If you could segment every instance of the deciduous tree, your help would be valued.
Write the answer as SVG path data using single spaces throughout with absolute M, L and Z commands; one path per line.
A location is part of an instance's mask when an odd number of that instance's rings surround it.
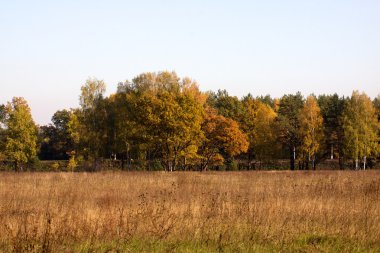
M 131 94 L 129 98 L 134 103 L 131 103 L 130 116 L 132 120 L 137 126 L 141 127 L 141 134 L 147 142 L 159 149 L 164 164 L 169 171 L 176 170 L 181 160 L 185 160 L 187 156 L 192 156 L 196 153 L 196 149 L 202 136 L 201 129 L 201 124 L 203 120 L 204 112 L 203 106 L 205 99 L 199 90 L 196 83 L 187 78 L 181 79 L 173 72 L 162 72 L 158 73 L 145 73 L 135 78 L 129 88 Z
M 84 127 L 79 127 L 85 132 L 81 132 L 80 135 L 81 140 L 87 151 L 87 155 L 93 159 L 93 170 L 96 170 L 98 158 L 102 155 L 105 147 L 106 137 L 106 125 L 107 118 L 105 104 L 104 99 L 104 95 L 106 88 L 104 81 L 96 79 L 88 79 L 85 84 L 81 88 L 81 94 L 80 98 L 81 112 L 81 117 L 78 117 L 79 121 Z
M 253 121 L 253 129 L 252 144 L 255 155 L 257 160 L 261 161 L 267 161 L 275 159 L 278 155 L 279 151 L 279 147 L 277 143 L 277 135 L 275 127 L 275 122 L 277 115 L 273 109 L 268 105 L 261 102 L 257 101 L 256 116 Z
M 20 97 L 14 97 L 11 102 L 8 103 L 6 107 L 6 115 L 5 120 L 6 130 L 6 134 L 5 153 L 8 158 L 14 162 L 14 166 L 15 170 L 18 170 L 20 165 L 30 162 L 36 157 L 37 149 L 37 128 L 32 118 L 30 109 L 25 99 Z
M 200 170 L 207 170 L 208 166 L 215 165 L 220 165 L 224 160 L 224 156 L 233 157 L 247 151 L 248 145 L 247 136 L 240 130 L 237 122 L 233 120 L 217 114 L 215 110 L 211 108 L 207 108 L 207 111 L 205 119 L 202 125 L 202 129 L 205 137 L 199 149 L 200 163 Z
M 380 94 L 374 99 L 373 103 L 377 113 L 378 119 L 380 122 Z
M 53 159 L 54 160 L 68 159 L 70 152 L 74 150 L 73 143 L 72 139 L 69 132 L 68 125 L 71 116 L 71 112 L 67 110 L 59 110 L 53 115 L 52 120 L 52 124 L 45 126 L 40 126 L 40 133 L 41 145 L 39 155 L 40 159 L 49 160 Z
M 360 94 L 358 91 L 354 91 L 345 108 L 343 114 L 343 121 L 345 152 L 349 157 L 355 161 L 355 169 L 359 169 L 359 160 L 363 160 L 363 169 L 366 169 L 367 157 L 373 155 L 377 155 L 379 147 L 377 140 L 377 135 L 379 128 L 379 123 L 377 118 L 376 111 L 369 97 L 364 93 Z
M 299 119 L 300 123 L 301 149 L 306 156 L 306 169 L 308 169 L 308 165 L 311 160 L 312 163 L 312 168 L 315 169 L 316 167 L 316 154 L 319 152 L 323 138 L 323 119 L 317 101 L 314 96 L 308 96 L 303 107 L 300 111 Z
M 5 114 L 5 105 L 1 104 L 0 107 L 0 126 L 2 129 L 2 124 L 4 124 Z
M 0 161 L 6 158 L 4 156 L 5 142 L 5 138 L 6 138 L 4 126 L 5 122 L 5 105 L 0 105 Z

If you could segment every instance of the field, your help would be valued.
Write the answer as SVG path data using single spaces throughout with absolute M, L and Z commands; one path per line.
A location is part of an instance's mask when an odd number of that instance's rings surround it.
M 263 172 L 182 172 L 174 173 L 152 172 L 58 173 L 0 173 L 0 252 L 380 252 L 380 171 L 371 171 Z

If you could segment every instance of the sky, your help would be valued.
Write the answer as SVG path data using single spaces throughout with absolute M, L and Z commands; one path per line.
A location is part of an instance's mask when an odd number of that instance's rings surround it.
M 35 122 L 41 125 L 50 123 L 51 116 L 58 110 L 79 107 L 80 88 L 88 78 L 93 77 L 104 80 L 107 85 L 107 94 L 115 93 L 118 82 L 132 79 L 143 72 L 174 71 L 181 77 L 187 76 L 197 81 L 202 91 L 225 89 L 232 95 L 241 97 L 249 93 L 255 96 L 269 94 L 276 97 L 299 91 L 305 96 L 312 94 L 338 94 L 348 96 L 355 90 L 363 91 L 373 98 L 380 93 L 380 0 L 312 0 L 286 1 L 282 0 L 248 1 L 239 0 L 229 1 L 196 0 L 188 1 L 175 0 L 103 1 L 38 1 L 0 0 L 0 104 L 4 104 L 15 96 L 25 98 L 30 105 Z

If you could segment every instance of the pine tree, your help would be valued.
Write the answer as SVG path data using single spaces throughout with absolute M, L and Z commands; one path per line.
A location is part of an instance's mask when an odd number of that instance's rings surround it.
M 278 110 L 278 116 L 276 122 L 278 133 L 278 137 L 281 143 L 286 147 L 289 154 L 290 162 L 290 166 L 291 170 L 295 170 L 295 161 L 297 157 L 297 150 L 299 147 L 301 140 L 300 141 L 299 130 L 300 126 L 299 121 L 299 112 L 303 106 L 303 98 L 299 91 L 296 95 L 288 94 L 290 95 L 285 95 L 281 98 Z

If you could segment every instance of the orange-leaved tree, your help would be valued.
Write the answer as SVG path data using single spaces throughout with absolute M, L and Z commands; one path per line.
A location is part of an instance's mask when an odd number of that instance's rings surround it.
M 215 110 L 211 108 L 206 108 L 206 114 L 205 119 L 202 125 L 202 130 L 204 134 L 204 139 L 199 148 L 200 166 L 200 170 L 207 170 L 208 167 L 214 165 L 221 165 L 224 160 L 224 156 L 233 157 L 248 150 L 248 145 L 247 136 L 240 130 L 237 122 L 233 120 L 217 114 Z

